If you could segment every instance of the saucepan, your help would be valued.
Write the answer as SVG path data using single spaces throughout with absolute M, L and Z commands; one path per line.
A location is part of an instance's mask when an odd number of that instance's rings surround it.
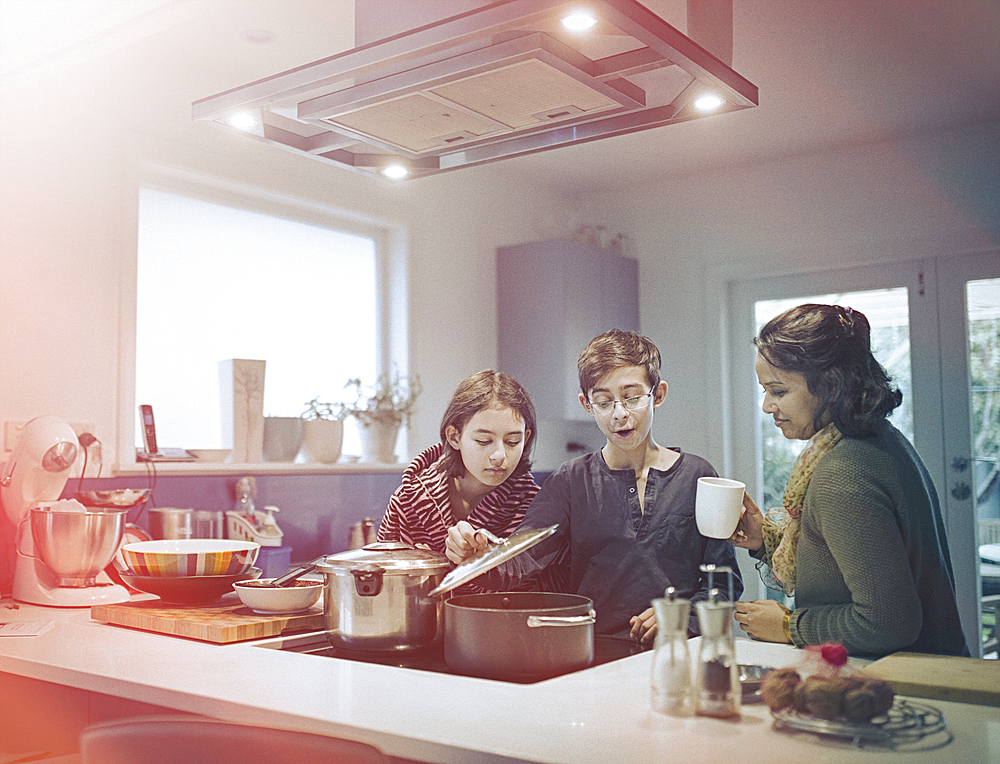
M 446 662 L 451 669 L 465 675 L 513 681 L 534 681 L 571 672 L 591 665 L 594 659 L 594 625 L 596 616 L 591 599 L 579 595 L 543 592 L 499 592 L 462 595 L 448 599 L 445 604 L 444 649 Z

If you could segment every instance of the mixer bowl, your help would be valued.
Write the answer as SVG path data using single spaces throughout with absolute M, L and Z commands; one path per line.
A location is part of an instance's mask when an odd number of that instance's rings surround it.
M 126 519 L 126 509 L 105 509 L 82 512 L 76 511 L 60 511 L 47 508 L 31 508 L 30 513 L 31 532 L 38 555 L 54 576 L 58 586 L 73 587 L 84 587 L 97 585 L 96 577 L 113 559 L 122 540 Z

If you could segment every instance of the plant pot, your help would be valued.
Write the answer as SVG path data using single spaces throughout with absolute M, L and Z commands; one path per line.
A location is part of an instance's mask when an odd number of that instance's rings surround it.
M 359 433 L 361 445 L 361 462 L 387 463 L 391 464 L 396 462 L 395 447 L 401 423 L 393 421 L 387 422 L 359 423 Z
M 293 462 L 299 452 L 303 438 L 303 420 L 299 417 L 265 417 L 263 428 L 263 459 L 268 462 Z
M 316 420 L 302 420 L 302 441 L 300 453 L 304 462 L 331 464 L 336 463 L 341 455 L 343 439 L 343 420 L 330 420 L 318 419 Z

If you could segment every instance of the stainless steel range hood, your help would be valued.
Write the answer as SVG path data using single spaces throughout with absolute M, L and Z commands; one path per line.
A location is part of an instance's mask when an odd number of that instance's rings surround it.
M 336 166 L 380 177 L 389 165 L 403 166 L 411 178 L 657 127 L 757 105 L 757 87 L 635 0 L 507 0 L 459 14 L 193 103 L 193 117 Z M 567 14 L 587 10 L 597 22 L 586 31 L 570 31 L 562 23 Z M 723 101 L 709 113 L 695 107 L 696 100 L 711 93 Z

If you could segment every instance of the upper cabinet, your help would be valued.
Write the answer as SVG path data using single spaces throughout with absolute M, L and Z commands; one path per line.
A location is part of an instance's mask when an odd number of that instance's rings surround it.
M 567 240 L 551 240 L 501 247 L 497 254 L 498 340 L 499 369 L 513 376 L 529 391 L 540 418 L 589 419 L 578 400 L 579 389 L 576 362 L 587 343 L 596 336 L 611 329 L 639 330 L 638 265 L 635 259 Z

